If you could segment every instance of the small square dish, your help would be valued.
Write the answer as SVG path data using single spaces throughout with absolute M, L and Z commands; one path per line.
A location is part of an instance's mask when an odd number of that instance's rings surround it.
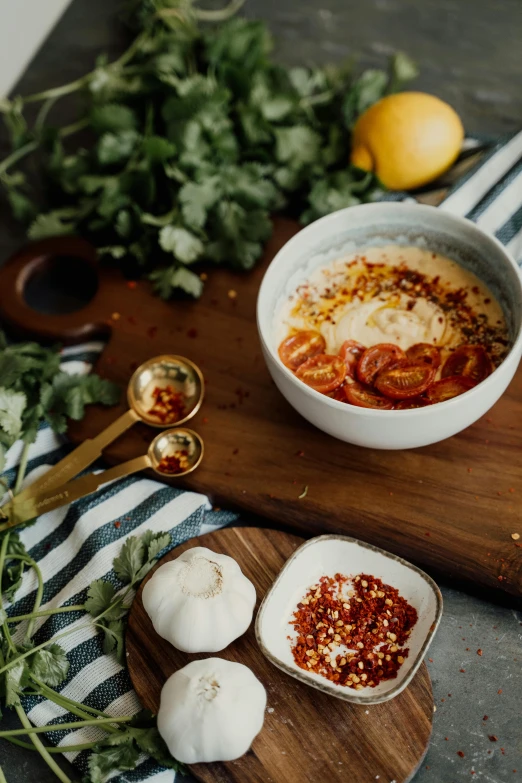
M 401 558 L 374 546 L 349 537 L 333 535 L 325 535 L 307 541 L 289 558 L 262 602 L 256 620 L 256 638 L 262 652 L 273 664 L 288 674 L 307 684 L 333 696 L 359 704 L 375 704 L 389 700 L 402 692 L 412 679 L 421 664 L 438 626 L 442 613 L 442 596 L 435 582 L 421 570 Z M 294 661 L 291 648 L 296 632 L 290 622 L 299 602 L 304 598 L 308 590 L 324 576 L 333 577 L 338 573 L 352 578 L 361 573 L 369 574 L 396 589 L 405 600 L 416 609 L 418 617 L 407 643 L 409 654 L 400 667 L 395 678 L 381 681 L 374 687 L 365 687 L 360 690 L 336 684 L 320 674 L 299 667 Z

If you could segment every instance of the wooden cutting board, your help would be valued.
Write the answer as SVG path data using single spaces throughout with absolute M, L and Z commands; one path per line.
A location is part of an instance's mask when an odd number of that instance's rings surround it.
M 193 765 L 190 769 L 198 780 L 208 783 L 314 783 L 321 780 L 330 783 L 373 783 L 377 780 L 404 783 L 412 778 L 424 757 L 430 739 L 433 708 L 431 682 L 424 662 L 408 689 L 395 698 L 383 704 L 368 706 L 353 705 L 329 696 L 290 677 L 272 665 L 257 648 L 253 623 L 245 634 L 216 656 L 248 665 L 267 689 L 267 710 L 263 728 L 246 755 L 232 762 Z M 228 528 L 192 539 L 168 553 L 158 565 L 178 557 L 185 549 L 204 545 L 215 551 L 232 556 L 256 587 L 257 597 L 256 611 L 267 590 L 286 560 L 304 540 L 278 531 L 255 528 Z M 171 674 L 193 660 L 209 656 L 203 654 L 191 655 L 179 651 L 156 634 L 142 604 L 141 591 L 153 572 L 141 584 L 130 612 L 126 641 L 127 662 L 133 685 L 143 706 L 157 714 L 162 686 Z
M 282 397 L 271 380 L 262 358 L 255 322 L 256 295 L 265 269 L 279 248 L 299 229 L 296 223 L 278 219 L 263 261 L 248 275 L 212 268 L 201 300 L 165 302 L 152 295 L 147 281 L 129 285 L 117 269 L 100 268 L 97 294 L 82 311 L 53 317 L 28 308 L 22 295 L 28 279 L 47 262 L 50 254 L 85 257 L 95 269 L 95 252 L 79 239 L 48 240 L 20 253 L 0 270 L 0 317 L 20 331 L 42 338 L 76 342 L 100 336 L 109 340 L 95 368 L 124 387 L 136 366 L 156 354 L 173 352 L 187 356 L 200 365 L 207 383 L 206 400 L 191 424 L 205 439 L 206 455 L 202 466 L 179 485 L 208 494 L 215 504 L 254 512 L 302 533 L 338 532 L 357 537 L 389 550 L 470 589 L 487 588 L 490 592 L 518 599 L 522 596 L 522 547 L 511 536 L 522 531 L 522 370 L 518 371 L 508 391 L 487 416 L 457 436 L 426 448 L 399 452 L 372 450 L 348 445 L 322 433 L 299 416 Z M 75 444 L 98 433 L 124 411 L 126 396 L 122 393 L 122 404 L 113 408 L 88 408 L 83 422 L 71 424 L 70 436 Z M 115 464 L 144 453 L 154 433 L 144 425 L 136 426 L 104 452 L 108 461 Z

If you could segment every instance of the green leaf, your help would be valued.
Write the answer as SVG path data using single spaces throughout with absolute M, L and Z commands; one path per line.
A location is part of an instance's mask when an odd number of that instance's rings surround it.
M 99 743 L 95 750 L 89 755 L 88 763 L 88 767 L 90 778 L 90 783 L 105 783 L 111 773 L 117 770 L 133 770 L 135 767 L 139 758 L 139 751 L 132 740 L 132 736 L 128 735 L 128 741 L 122 742 L 119 736 L 115 734 L 106 738 L 103 742 Z
M 74 233 L 76 226 L 76 221 L 67 218 L 71 215 L 69 210 L 68 215 L 64 215 L 62 210 L 55 210 L 55 211 L 41 214 L 33 221 L 28 230 L 28 236 L 31 240 L 35 240 L 58 236 L 68 235 Z
M 24 393 L 0 387 L 0 427 L 11 441 L 10 446 L 20 436 L 22 428 L 22 415 L 27 403 L 27 399 Z
M 92 582 L 89 587 L 85 604 L 85 610 L 94 617 L 99 615 L 110 607 L 116 595 L 116 591 L 114 587 L 110 582 L 100 579 Z
M 320 138 L 316 132 L 310 128 L 303 125 L 298 125 L 293 127 L 275 129 L 276 147 L 275 151 L 277 160 L 282 163 L 295 167 L 313 163 L 317 158 L 319 154 L 320 144 Z
M 117 577 L 121 581 L 126 584 L 134 582 L 139 571 L 146 561 L 147 557 L 145 547 L 141 538 L 134 536 L 130 536 L 123 545 L 119 555 L 113 562 L 113 567 Z
M 37 212 L 37 208 L 32 200 L 19 190 L 12 188 L 8 190 L 7 195 L 14 217 L 18 220 L 24 223 L 28 222 L 34 218 Z
M 113 103 L 109 103 L 102 105 L 97 105 L 92 108 L 90 114 L 90 122 L 93 129 L 100 134 L 106 132 L 115 132 L 127 130 L 134 130 L 137 126 L 137 118 L 134 112 L 126 105 Z
M 124 637 L 125 625 L 123 619 L 107 620 L 104 618 L 102 622 L 103 627 L 102 631 L 104 635 L 103 646 L 103 652 L 108 655 L 114 653 L 118 662 L 123 666 L 125 662 L 124 649 Z
M 139 137 L 138 133 L 133 130 L 125 130 L 118 133 L 105 133 L 100 139 L 98 143 L 97 152 L 99 162 L 103 165 L 110 165 L 122 162 L 128 160 L 132 154 L 137 144 Z
M 143 141 L 143 148 L 146 158 L 152 163 L 163 163 L 167 161 L 176 154 L 176 148 L 174 144 L 161 136 L 148 136 Z
M 220 182 L 218 177 L 214 176 L 204 180 L 200 183 L 188 182 L 183 185 L 179 192 L 178 197 L 181 205 L 183 217 L 186 223 L 193 228 L 201 228 L 205 223 L 209 209 L 215 204 L 220 196 L 221 190 Z
M 39 679 L 51 687 L 55 687 L 61 684 L 67 676 L 70 665 L 65 652 L 58 644 L 54 643 L 37 652 L 31 659 L 31 672 Z
M 405 84 L 414 79 L 419 75 L 419 70 L 416 64 L 408 55 L 403 52 L 398 52 L 391 58 L 391 69 L 390 84 L 388 88 L 388 92 L 396 92 L 403 88 Z
M 159 243 L 162 249 L 166 252 L 170 252 L 180 261 L 184 263 L 193 263 L 203 252 L 204 246 L 201 240 L 195 235 L 184 228 L 172 226 L 166 226 L 160 230 L 159 239 Z
M 153 561 L 158 556 L 161 551 L 170 545 L 172 537 L 170 533 L 166 532 L 154 533 L 150 530 L 143 533 L 142 540 L 145 548 L 146 548 L 148 561 Z
M 28 680 L 28 669 L 25 659 L 17 662 L 6 671 L 4 677 L 5 702 L 6 706 L 14 706 L 20 704 L 20 695 L 27 684 Z

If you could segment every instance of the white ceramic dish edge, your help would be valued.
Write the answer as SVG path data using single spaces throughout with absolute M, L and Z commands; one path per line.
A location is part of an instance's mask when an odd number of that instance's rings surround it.
M 420 667 L 439 625 L 442 616 L 443 602 L 441 592 L 432 578 L 416 566 L 397 556 L 373 545 L 351 537 L 332 534 L 316 537 L 303 543 L 285 563 L 263 600 L 257 614 L 255 624 L 256 639 L 260 649 L 270 662 L 282 671 L 307 685 L 334 697 L 360 705 L 371 705 L 385 702 L 399 695 L 410 683 Z M 408 672 L 386 693 L 377 696 L 369 688 L 362 691 L 355 692 L 337 685 L 317 675 L 312 676 L 295 664 L 288 664 L 273 653 L 265 642 L 263 631 L 264 616 L 271 601 L 276 598 L 278 589 L 286 572 L 305 550 L 325 541 L 341 541 L 356 545 L 395 562 L 412 571 L 425 582 L 434 595 L 435 603 L 435 616 Z M 309 585 L 304 586 L 302 596 Z

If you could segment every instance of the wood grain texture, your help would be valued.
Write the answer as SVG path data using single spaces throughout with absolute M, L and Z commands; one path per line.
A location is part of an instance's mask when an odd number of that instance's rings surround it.
M 473 587 L 483 587 L 520 598 L 522 591 L 522 549 L 510 538 L 513 532 L 522 530 L 522 470 L 519 457 L 522 447 L 522 369 L 518 373 L 505 394 L 488 415 L 457 436 L 425 448 L 399 452 L 370 450 L 340 442 L 320 432 L 298 415 L 282 397 L 271 380 L 261 355 L 255 322 L 256 296 L 265 268 L 278 249 L 298 230 L 292 221 L 279 220 L 263 261 L 248 275 L 220 269 L 211 272 L 201 300 L 165 303 L 152 295 L 146 281 L 131 290 L 116 269 L 102 268 L 98 295 L 84 310 L 60 317 L 39 315 L 38 326 L 32 321 L 30 333 L 66 337 L 88 323 L 88 334 L 108 335 L 109 341 L 95 368 L 124 387 L 137 365 L 155 355 L 168 352 L 188 356 L 202 368 L 207 384 L 205 402 L 191 424 L 204 438 L 207 452 L 202 466 L 178 485 L 208 494 L 216 504 L 234 507 L 265 516 L 302 533 L 337 532 L 355 536 L 414 561 L 436 575 L 441 573 Z M 26 258 L 23 254 L 0 271 L 0 314 L 22 328 L 26 322 L 25 311 L 16 309 L 14 266 L 23 274 Z M 108 461 L 115 464 L 141 455 L 154 434 L 145 425 L 137 425 L 104 452 Z M 83 422 L 72 422 L 69 434 L 75 444 L 98 433 L 124 411 L 124 393 L 121 405 L 113 408 L 89 407 Z M 238 292 L 235 300 L 228 297 L 231 290 Z M 298 498 L 307 485 L 306 499 Z
M 197 779 L 207 783 L 314 783 L 318 781 L 372 783 L 377 779 L 402 783 L 411 779 L 421 762 L 429 743 L 433 710 L 431 684 L 425 663 L 405 692 L 389 702 L 368 707 L 350 704 L 326 695 L 291 678 L 272 665 L 257 648 L 253 622 L 247 633 L 217 655 L 249 666 L 267 689 L 268 701 L 264 727 L 245 756 L 233 762 L 193 765 L 190 769 Z M 214 551 L 232 556 L 256 587 L 257 597 L 256 611 L 267 590 L 286 560 L 303 541 L 298 537 L 277 531 L 254 528 L 227 528 L 190 540 L 168 553 L 157 566 L 175 558 L 188 548 L 205 545 Z M 154 712 L 158 711 L 161 688 L 171 674 L 191 661 L 209 656 L 181 653 L 156 634 L 142 604 L 141 591 L 153 572 L 141 584 L 131 609 L 126 639 L 127 662 L 133 685 L 142 704 Z

